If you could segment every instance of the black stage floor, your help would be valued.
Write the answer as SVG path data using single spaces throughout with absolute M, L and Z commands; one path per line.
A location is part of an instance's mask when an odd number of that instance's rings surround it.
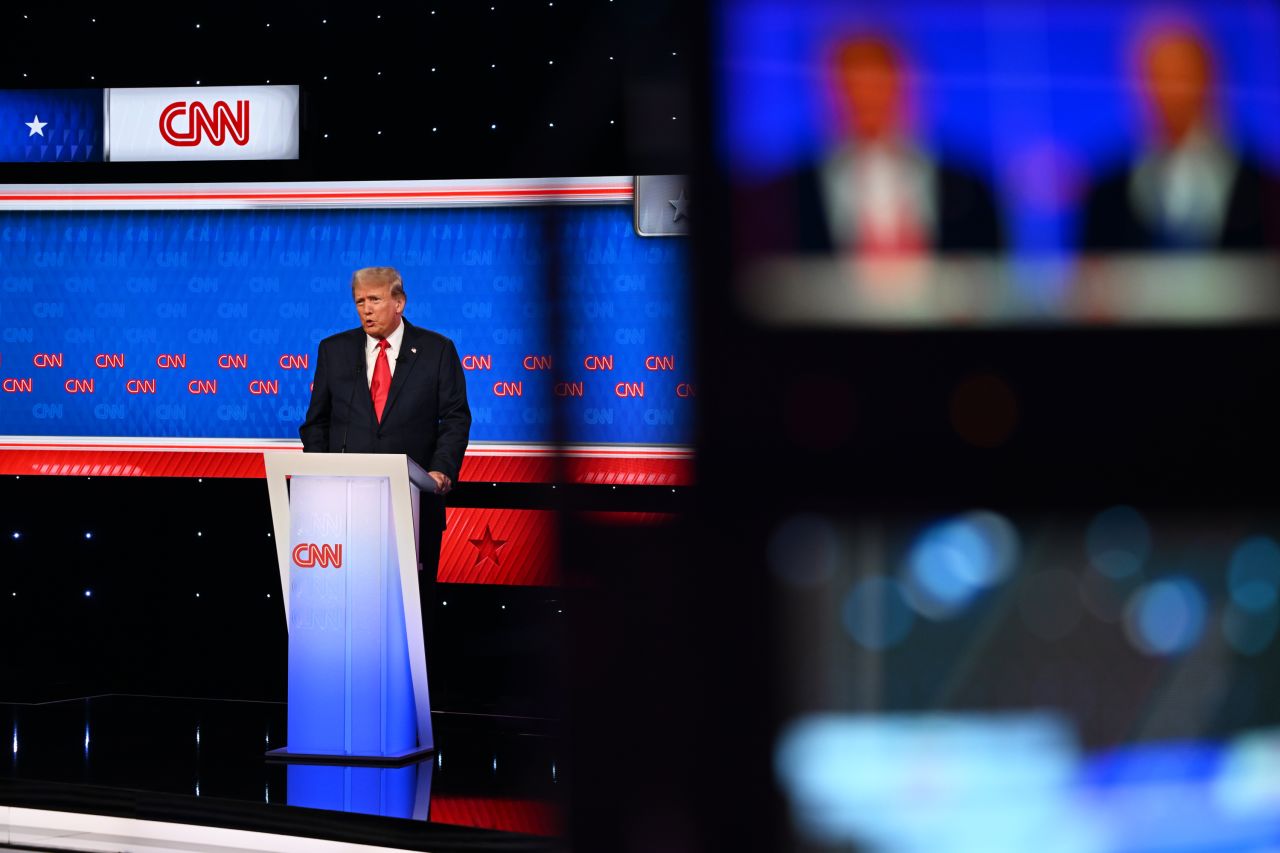
M 0 804 L 192 823 L 425 850 L 564 850 L 562 801 L 565 785 L 564 751 L 554 721 L 537 718 L 444 713 L 432 715 L 437 752 L 427 761 L 397 769 L 288 765 L 266 760 L 265 751 L 286 744 L 284 703 L 123 695 L 107 695 L 37 704 L 0 704 Z

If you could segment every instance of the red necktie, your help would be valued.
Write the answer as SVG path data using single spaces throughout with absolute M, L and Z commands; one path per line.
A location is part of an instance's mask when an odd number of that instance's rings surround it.
M 387 351 L 390 345 L 387 340 L 383 339 L 378 342 L 379 350 L 374 369 L 370 389 L 375 413 L 380 423 L 387 399 L 391 378 Z

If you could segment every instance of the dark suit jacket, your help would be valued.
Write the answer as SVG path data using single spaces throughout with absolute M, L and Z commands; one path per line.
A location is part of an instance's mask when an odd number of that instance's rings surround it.
M 305 452 L 405 453 L 425 470 L 436 470 L 457 481 L 468 439 L 471 417 L 467 401 L 464 371 L 453 342 L 441 335 L 409 324 L 402 319 L 405 329 L 381 423 L 375 417 L 367 379 L 366 334 L 360 327 L 325 338 L 319 346 L 309 411 L 299 430 Z M 423 524 L 443 529 L 445 524 L 443 499 L 423 494 L 420 518 Z
M 1274 249 L 1280 246 L 1280 190 L 1275 179 L 1256 164 L 1246 160 L 1240 163 L 1228 197 L 1222 229 L 1216 242 L 1203 246 L 1177 246 L 1162 238 L 1157 228 L 1144 220 L 1134 206 L 1130 191 L 1134 168 L 1119 170 L 1101 179 L 1087 191 L 1085 196 L 1081 248 L 1088 252 L 1188 249 L 1239 251 Z

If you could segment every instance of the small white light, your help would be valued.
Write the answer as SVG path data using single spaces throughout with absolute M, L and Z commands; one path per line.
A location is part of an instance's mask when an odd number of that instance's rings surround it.
M 17 593 L 16 592 L 12 592 L 11 595 L 11 597 L 16 597 Z
M 202 484 L 203 480 L 202 478 L 198 478 L 197 482 Z
M 198 29 L 202 26 L 198 23 L 196 23 L 194 27 Z
M 196 598 L 200 598 L 201 596 L 202 595 L 198 592 L 194 594 Z
M 437 132 L 438 128 L 437 127 L 433 127 L 432 130 L 432 132 Z
M 496 68 L 496 63 L 491 63 L 491 68 Z
M 322 19 L 322 24 L 327 24 L 327 19 Z
M 554 64 L 554 60 L 549 60 L 548 63 L 548 65 L 552 65 Z
M 506 608 L 505 604 L 503 605 L 501 605 L 501 609 L 505 610 Z
M 676 51 L 672 51 L 672 56 L 677 56 L 677 52 Z
M 554 128 L 555 126 L 554 122 L 549 122 L 549 127 Z
M 326 80 L 328 79 L 328 75 L 324 75 L 322 78 L 322 80 Z
M 92 595 L 92 591 L 88 589 L 87 588 L 84 592 L 84 597 L 91 597 Z
M 265 26 L 269 28 L 272 25 L 268 22 Z
M 200 80 L 196 80 L 195 83 L 196 85 L 200 85 L 201 81 Z
M 202 531 L 197 531 L 197 535 L 198 537 L 202 537 Z
M 86 532 L 84 535 L 85 540 L 91 540 L 93 535 L 92 532 Z
M 329 134 L 328 133 L 324 133 L 322 137 L 327 139 L 329 136 Z
M 21 538 L 21 533 L 17 531 L 13 531 L 12 538 L 16 540 Z
M 445 601 L 442 601 L 442 606 L 447 606 L 448 603 L 446 599 Z
M 609 124 L 614 125 L 615 123 L 615 121 L 614 120 L 610 120 Z
M 272 538 L 272 533 L 268 531 L 267 536 L 268 538 Z
M 271 598 L 271 594 L 269 593 L 265 596 L 269 599 Z
M 496 129 L 496 123 L 492 124 L 491 125 L 491 129 Z
M 378 132 L 377 130 L 377 135 L 382 135 L 382 131 L 380 129 Z
M 376 76 L 382 76 L 382 72 L 380 71 L 378 71 Z
M 90 75 L 90 80 L 94 80 L 96 79 L 94 75 Z
M 677 117 L 673 115 L 672 118 L 673 121 L 677 120 Z

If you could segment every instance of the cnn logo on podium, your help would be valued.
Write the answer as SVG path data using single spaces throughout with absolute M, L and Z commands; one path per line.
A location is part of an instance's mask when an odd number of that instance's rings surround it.
M 307 543 L 300 543 L 292 549 L 292 560 L 294 565 L 300 568 L 330 568 L 341 569 L 343 564 L 343 548 L 341 544 L 335 545 Z

